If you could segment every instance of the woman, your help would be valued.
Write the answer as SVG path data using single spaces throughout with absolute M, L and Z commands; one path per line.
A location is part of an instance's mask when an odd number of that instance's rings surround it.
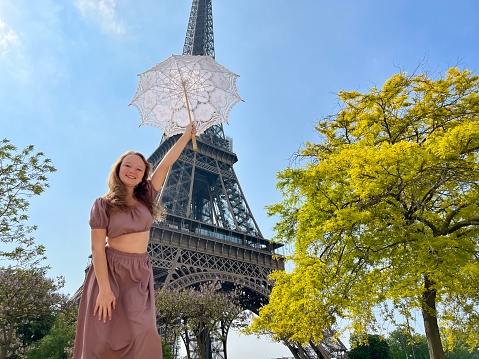
M 184 133 L 168 152 L 149 178 L 151 166 L 140 153 L 130 151 L 121 156 L 113 166 L 108 179 L 109 191 L 106 195 L 95 200 L 90 214 L 91 240 L 93 264 L 90 268 L 85 280 L 79 311 L 73 359 L 162 359 L 162 348 L 156 325 L 156 313 L 154 301 L 154 282 L 152 269 L 147 250 L 150 229 L 155 214 L 155 198 L 165 179 L 169 168 L 177 159 L 188 142 L 196 133 L 195 125 L 188 125 Z

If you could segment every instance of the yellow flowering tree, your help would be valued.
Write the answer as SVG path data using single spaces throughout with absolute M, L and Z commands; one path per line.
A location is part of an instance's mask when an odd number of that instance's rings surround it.
M 262 308 L 250 329 L 256 332 L 272 332 L 278 340 L 287 337 L 298 342 L 321 341 L 324 329 L 339 326 L 363 335 L 378 331 L 385 320 L 394 320 L 399 315 L 407 321 L 413 320 L 413 313 L 419 311 L 422 315 L 431 359 L 444 359 L 444 347 L 459 339 L 476 348 L 479 343 L 479 119 L 479 76 L 451 67 L 442 78 L 433 79 L 427 74 L 395 74 L 380 88 L 372 88 L 369 93 L 343 91 L 338 94 L 342 105 L 338 113 L 318 122 L 316 127 L 321 139 L 318 143 L 306 143 L 298 154 L 302 161 L 299 166 L 287 168 L 278 174 L 278 188 L 283 196 L 282 202 L 268 207 L 269 214 L 280 217 L 274 229 L 277 240 L 294 244 L 294 253 L 289 257 L 294 269 L 290 272 L 275 272 L 272 277 L 276 282 L 268 305 Z

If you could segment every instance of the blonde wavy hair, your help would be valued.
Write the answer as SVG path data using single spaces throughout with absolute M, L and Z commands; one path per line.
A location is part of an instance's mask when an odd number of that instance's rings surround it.
M 141 153 L 133 151 L 127 151 L 117 159 L 117 160 L 112 166 L 107 182 L 109 190 L 104 197 L 107 201 L 109 213 L 114 213 L 124 211 L 129 208 L 127 201 L 127 192 L 126 187 L 119 177 L 120 168 L 123 161 L 128 155 L 135 155 L 141 158 L 145 166 L 144 174 L 141 181 L 134 189 L 134 196 L 137 200 L 145 205 L 155 219 L 162 215 L 162 209 L 158 202 L 155 198 L 150 197 L 148 187 L 148 179 L 150 175 L 152 167 L 150 163 L 145 158 Z

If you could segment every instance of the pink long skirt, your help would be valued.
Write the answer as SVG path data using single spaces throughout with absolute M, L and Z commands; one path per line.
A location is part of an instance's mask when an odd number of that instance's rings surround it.
M 111 289 L 116 298 L 116 308 L 112 313 L 112 319 L 104 322 L 93 316 L 94 310 L 99 289 L 92 264 L 86 277 L 80 303 L 73 359 L 162 359 L 162 350 L 161 341 L 157 331 L 154 298 L 154 283 L 152 269 L 148 253 L 137 254 L 124 252 L 107 247 L 106 254 Z

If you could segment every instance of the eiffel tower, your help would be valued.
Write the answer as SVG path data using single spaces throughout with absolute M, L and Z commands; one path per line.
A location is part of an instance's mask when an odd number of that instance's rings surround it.
M 233 167 L 238 160 L 237 155 L 233 152 L 232 139 L 225 136 L 222 125 L 214 125 L 197 138 L 198 150 L 193 151 L 191 141 L 171 168 L 159 195 L 159 199 L 166 212 L 166 219 L 154 223 L 150 233 L 149 253 L 151 258 L 156 287 L 182 289 L 217 280 L 222 283 L 223 288 L 241 288 L 242 294 L 241 306 L 257 314 L 260 307 L 267 303 L 273 285 L 267 276 L 273 271 L 285 269 L 283 260 L 275 256 L 275 251 L 282 246 L 264 238 L 246 200 Z M 193 0 L 183 51 L 183 55 L 215 56 L 213 31 L 212 0 Z M 163 137 L 159 146 L 148 159 L 154 169 L 177 140 L 179 135 L 168 138 Z M 209 359 L 226 359 L 226 335 L 219 339 L 213 340 L 206 350 Z M 190 349 L 190 353 L 195 353 L 197 343 L 192 335 L 183 338 Z M 229 328 L 221 328 L 222 334 L 227 334 Z

